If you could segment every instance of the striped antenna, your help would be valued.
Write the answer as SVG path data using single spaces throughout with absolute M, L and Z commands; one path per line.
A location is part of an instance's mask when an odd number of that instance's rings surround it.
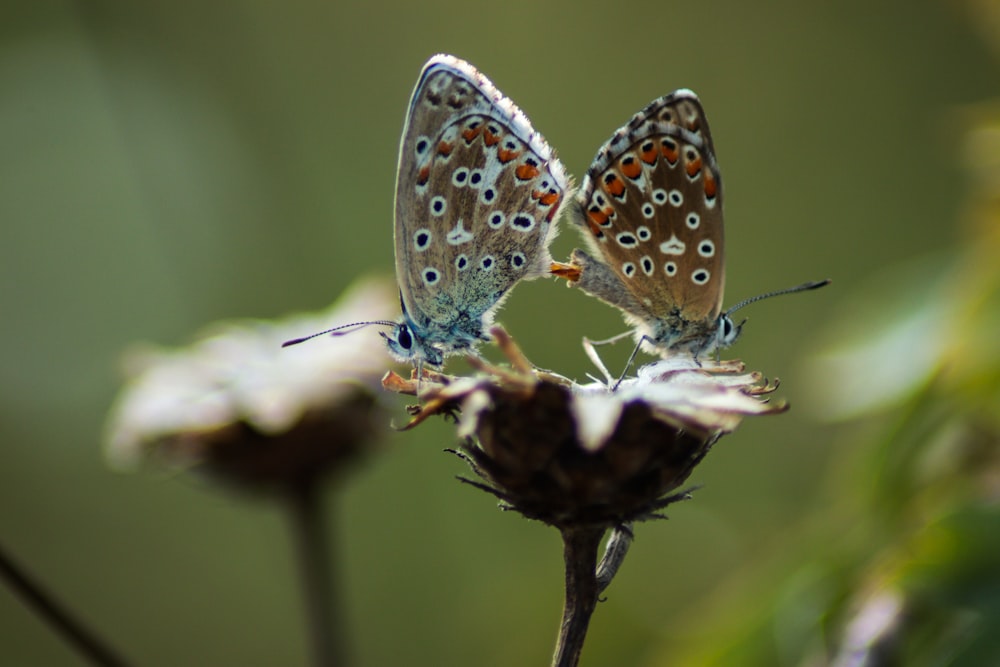
M 384 320 L 359 322 L 339 326 L 303 337 L 289 340 L 282 343 L 282 348 L 293 346 L 320 336 L 328 334 L 335 336 L 346 335 L 353 332 L 354 328 L 360 328 L 371 325 L 375 325 L 391 327 L 396 326 L 395 322 Z M 352 329 L 352 331 L 342 331 L 345 329 Z

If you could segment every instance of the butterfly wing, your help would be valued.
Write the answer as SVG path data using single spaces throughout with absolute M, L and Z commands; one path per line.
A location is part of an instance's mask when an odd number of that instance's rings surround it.
M 480 338 L 485 320 L 518 280 L 546 275 L 551 259 L 547 247 L 554 235 L 556 215 L 570 188 L 563 167 L 540 134 L 534 131 L 526 116 L 471 65 L 454 57 L 442 55 L 433 57 L 424 67 L 412 97 L 400 147 L 395 206 L 395 241 L 396 269 L 404 308 L 429 341 L 448 344 L 456 330 Z
M 648 105 L 615 133 L 599 151 L 576 198 L 578 224 L 585 227 L 591 247 L 617 277 L 641 312 L 630 312 L 633 317 L 647 322 L 672 320 L 706 325 L 719 317 L 724 289 L 722 187 L 707 121 L 697 97 L 691 91 L 679 90 Z
M 678 126 L 701 138 L 706 145 L 708 152 L 714 156 L 714 147 L 708 122 L 699 98 L 691 91 L 687 89 L 680 89 L 652 101 L 642 110 L 633 116 L 628 126 L 638 129 L 646 121 L 651 119 L 663 123 Z

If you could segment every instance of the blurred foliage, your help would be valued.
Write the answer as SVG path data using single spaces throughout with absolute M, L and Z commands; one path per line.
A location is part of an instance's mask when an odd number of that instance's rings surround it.
M 290 550 L 279 510 L 208 490 L 195 479 L 114 474 L 101 459 L 101 427 L 118 382 L 114 368 L 122 349 L 137 339 L 173 346 L 210 321 L 233 317 L 268 318 L 327 305 L 357 274 L 392 271 L 392 198 L 398 138 L 411 88 L 425 58 L 442 50 L 470 60 L 518 103 L 578 176 L 613 130 L 651 99 L 682 85 L 698 92 L 708 111 L 726 185 L 729 301 L 809 279 L 834 278 L 824 291 L 755 305 L 736 353 L 753 369 L 782 377 L 792 412 L 747 426 L 713 451 L 692 481 L 705 484 L 693 501 L 672 509 L 670 523 L 643 526 L 626 564 L 594 618 L 583 665 L 762 664 L 821 664 L 846 646 L 843 632 L 870 600 L 899 601 L 907 612 L 886 636 L 898 664 L 929 664 L 940 652 L 995 657 L 987 612 L 996 602 L 994 481 L 997 401 L 996 202 L 984 161 L 996 114 L 956 109 L 997 96 L 995 2 L 845 2 L 699 3 L 512 2 L 483 9 L 454 1 L 414 3 L 216 2 L 192 8 L 179 2 L 7 2 L 0 10 L 0 302 L 4 319 L 0 423 L 0 536 L 11 552 L 139 664 L 303 664 L 306 651 Z M 494 510 L 493 503 L 452 480 L 463 465 L 439 450 L 452 444 L 450 428 L 430 423 L 421 433 L 392 436 L 388 452 L 328 499 L 334 504 L 359 665 L 537 665 L 549 655 L 561 604 L 561 554 L 555 532 Z M 535 363 L 576 377 L 590 370 L 576 341 L 621 332 L 621 318 L 604 305 L 546 280 L 519 286 L 499 317 Z M 0 665 L 79 664 L 16 600 L 0 590 Z M 829 366 L 796 364 L 826 337 L 839 338 L 846 320 L 856 344 L 907 340 L 847 378 L 835 381 Z M 844 388 L 893 398 L 876 414 L 841 400 Z M 570 231 L 557 238 L 554 255 L 565 257 L 578 241 Z M 915 308 L 892 285 L 907 280 Z M 905 382 L 885 382 L 913 363 Z

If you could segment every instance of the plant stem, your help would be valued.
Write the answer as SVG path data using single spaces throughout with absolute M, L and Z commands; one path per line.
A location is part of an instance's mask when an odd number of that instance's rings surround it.
M 128 663 L 80 622 L 73 617 L 52 595 L 48 593 L 21 568 L 0 548 L 0 576 L 22 599 L 31 608 L 53 629 L 78 651 L 89 663 L 103 667 L 125 667 Z
M 566 593 L 561 627 L 551 667 L 576 667 L 579 662 L 591 616 L 597 604 L 600 588 L 596 574 L 597 564 L 597 553 L 604 529 L 591 527 L 568 527 L 563 529 Z
M 310 479 L 299 482 L 290 492 L 292 529 L 298 557 L 302 591 L 312 647 L 312 664 L 316 667 L 343 667 L 348 664 L 342 613 L 339 606 L 334 583 L 332 555 L 328 539 L 328 528 L 318 480 Z

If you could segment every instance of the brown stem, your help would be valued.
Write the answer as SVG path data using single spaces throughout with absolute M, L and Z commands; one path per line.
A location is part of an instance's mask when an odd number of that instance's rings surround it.
M 300 481 L 290 492 L 293 537 L 296 543 L 302 589 L 312 649 L 312 664 L 316 667 L 343 667 L 348 664 L 342 614 L 338 604 L 334 582 L 332 557 L 328 539 L 328 527 L 322 504 L 319 480 L 312 479 Z
M 566 593 L 561 627 L 551 667 L 576 667 L 579 662 L 590 619 L 598 600 L 600 589 L 596 574 L 598 549 L 604 531 L 600 528 L 586 527 L 569 527 L 563 529 Z
M 89 663 L 103 667 L 125 667 L 128 663 L 118 655 L 92 632 L 70 614 L 52 595 L 48 593 L 21 568 L 0 549 L 0 576 L 23 600 L 35 612 L 82 655 Z

